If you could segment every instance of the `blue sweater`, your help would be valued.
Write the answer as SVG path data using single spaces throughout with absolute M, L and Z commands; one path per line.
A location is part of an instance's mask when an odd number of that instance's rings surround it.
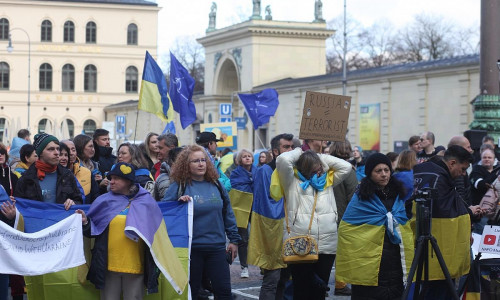
M 184 194 L 192 197 L 194 210 L 193 215 L 193 231 L 192 248 L 197 249 L 218 250 L 225 249 L 226 235 L 231 243 L 237 244 L 240 240 L 240 236 L 238 235 L 235 217 L 226 191 L 223 190 L 224 196 L 222 196 L 217 187 L 212 183 L 205 181 L 192 181 L 192 184 L 187 185 Z M 179 186 L 177 182 L 172 182 L 161 201 L 178 201 L 178 190 Z M 223 216 L 223 201 L 227 201 L 226 208 L 226 214 Z

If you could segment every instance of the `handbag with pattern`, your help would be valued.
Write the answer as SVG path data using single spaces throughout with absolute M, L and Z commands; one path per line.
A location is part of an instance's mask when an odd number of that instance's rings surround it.
M 290 237 L 284 241 L 282 252 L 283 261 L 288 264 L 307 263 L 315 263 L 318 259 L 318 246 L 317 242 L 315 238 L 311 236 L 311 228 L 313 220 L 315 208 L 317 200 L 317 192 L 316 192 L 308 230 L 308 235 L 304 235 L 292 237 Z M 288 235 L 290 236 L 290 229 L 288 221 L 288 216 L 286 206 L 286 199 L 284 199 L 285 205 L 285 216 Z

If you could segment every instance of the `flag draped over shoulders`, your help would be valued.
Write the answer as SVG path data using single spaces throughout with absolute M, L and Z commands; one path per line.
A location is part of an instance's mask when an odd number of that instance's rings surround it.
M 157 203 L 151 196 L 149 192 L 139 186 L 139 190 L 137 194 L 131 201 L 125 196 L 109 192 L 97 198 L 91 206 L 88 212 L 88 217 L 90 218 L 92 235 L 99 235 L 104 231 L 114 217 L 129 205 L 130 205 L 125 224 L 125 235 L 129 238 L 135 241 L 142 239 L 149 248 L 156 265 L 179 294 L 183 292 L 188 280 L 187 275 L 178 259 L 171 259 L 177 256 L 168 235 L 163 215 Z
M 253 191 L 256 168 L 253 166 L 250 172 L 241 166 L 239 166 L 230 173 L 230 180 L 232 189 L 229 192 L 231 203 L 235 216 L 237 224 L 237 227 L 243 228 L 247 228 L 251 210 L 253 201 Z
M 162 121 L 167 122 L 171 121 L 173 118 L 173 108 L 172 103 L 168 94 L 168 90 L 165 77 L 162 71 L 156 62 L 149 53 L 150 52 L 146 51 L 141 88 L 139 98 L 138 108 L 145 111 L 152 113 L 158 116 Z
M 126 228 L 129 236 L 135 238 L 148 239 L 152 246 L 150 251 L 161 254 L 156 255 L 155 262 L 163 264 L 166 259 L 169 266 L 173 262 L 173 266 L 159 267 L 174 274 L 168 278 L 162 274 L 159 278 L 159 293 L 152 294 L 145 296 L 144 300 L 175 299 L 188 299 L 188 286 L 189 254 L 192 232 L 192 204 L 181 205 L 184 203 L 160 203 L 154 202 L 155 207 L 149 204 L 136 206 L 138 210 L 150 211 L 149 206 L 155 211 L 154 223 L 159 224 L 157 232 L 153 232 L 155 226 L 145 229 L 139 225 L 135 226 L 136 221 L 130 221 L 130 228 Z M 81 266 L 54 273 L 37 276 L 25 277 L 29 300 L 86 300 L 99 299 L 99 292 L 86 278 L 90 263 L 90 239 L 84 238 L 85 255 L 87 263 Z M 16 228 L 23 229 L 27 232 L 36 232 L 56 223 L 73 214 L 77 208 L 88 212 L 91 205 L 75 205 L 66 211 L 63 204 L 54 204 L 37 201 L 16 198 L 17 215 L 16 220 Z M 137 215 L 137 220 L 146 217 L 151 220 L 152 213 Z M 113 210 L 113 205 L 99 206 L 105 210 Z M 170 282 L 179 282 L 174 290 Z M 0 197 L 0 202 L 8 200 L 4 199 Z M 176 268 L 180 265 L 180 271 Z M 173 250 L 168 248 L 173 246 Z M 178 291 L 183 291 L 180 295 Z
M 256 171 L 254 182 L 254 199 L 252 208 L 251 223 L 251 228 L 248 246 L 248 263 L 255 265 L 267 270 L 272 270 L 287 267 L 283 262 L 281 254 L 283 239 L 283 225 L 284 213 L 283 198 L 276 201 L 270 197 L 270 190 L 271 178 L 273 171 L 269 165 L 264 165 Z
M 412 231 L 405 212 L 404 201 L 396 199 L 391 212 L 387 211 L 380 199 L 375 194 L 370 200 L 361 200 L 355 193 L 347 208 L 339 227 L 336 263 L 336 276 L 337 280 L 359 285 L 377 286 L 384 239 L 385 234 L 393 244 L 399 244 L 404 278 L 406 279 L 413 257 L 414 244 Z

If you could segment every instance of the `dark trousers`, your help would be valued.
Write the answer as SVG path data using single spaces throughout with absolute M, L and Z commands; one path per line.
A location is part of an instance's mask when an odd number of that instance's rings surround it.
M 400 300 L 404 290 L 403 283 L 401 279 L 401 285 L 391 287 L 377 286 L 370 286 L 352 285 L 352 291 L 351 300 Z
M 238 227 L 238 234 L 240 235 L 241 239 L 241 240 L 238 244 L 238 254 L 241 267 L 242 268 L 248 267 L 247 260 L 248 238 L 249 240 L 248 228 L 242 228 Z
M 288 280 L 290 276 L 290 272 L 288 268 L 283 269 L 267 270 L 263 270 L 263 277 L 262 284 L 259 295 L 259 300 L 282 300 L 285 288 L 285 285 Z
M 218 300 L 228 299 L 232 299 L 231 288 L 229 265 L 226 260 L 226 254 L 225 250 L 209 250 L 191 249 L 190 274 L 190 283 L 192 299 L 197 299 L 198 294 L 201 284 L 203 274 L 205 270 L 212 285 L 214 296 L 216 296 Z
M 326 289 L 320 288 L 320 284 L 328 285 L 330 275 L 335 258 L 335 254 L 319 254 L 319 258 L 317 262 L 313 263 L 295 264 L 288 265 L 292 273 L 293 291 L 293 300 L 314 300 L 318 299 L 321 300 L 325 299 L 325 295 Z

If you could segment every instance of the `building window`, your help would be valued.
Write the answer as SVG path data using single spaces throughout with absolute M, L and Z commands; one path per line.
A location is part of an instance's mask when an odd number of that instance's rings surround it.
M 126 69 L 126 92 L 129 93 L 137 93 L 138 89 L 138 71 L 136 67 L 132 66 L 131 66 Z
M 51 91 L 52 89 L 52 68 L 50 64 L 46 63 L 45 63 L 40 66 L 39 75 L 39 89 L 42 91 Z
M 0 118 L 0 142 L 1 142 L 5 144 L 7 142 L 4 138 L 6 126 L 6 119 L 4 118 Z
M 96 129 L 96 125 L 95 121 L 89 119 L 84 122 L 83 130 L 85 134 L 92 137 Z
M 87 92 L 96 92 L 97 80 L 97 70 L 95 66 L 93 65 L 87 65 L 84 70 L 84 91 Z
M 8 64 L 4 62 L 0 62 L 0 89 L 4 90 L 9 89 L 9 85 L 10 69 Z
M 70 92 L 74 91 L 75 81 L 75 70 L 72 64 L 67 64 L 63 66 L 62 71 L 62 91 L 65 91 Z
M 66 42 L 74 42 L 74 23 L 71 21 L 66 21 L 64 24 L 64 32 L 63 41 Z
M 86 43 L 96 43 L 96 24 L 93 22 L 88 22 L 86 26 Z
M 52 126 L 51 122 L 47 119 L 43 119 L 39 121 L 38 126 L 38 133 L 46 133 L 46 132 L 50 134 L 51 133 L 46 131 L 51 131 L 51 126 Z
M 5 18 L 1 18 L 0 21 L 0 40 L 8 40 L 9 36 L 9 21 Z
M 52 40 L 52 24 L 49 20 L 45 20 L 42 22 L 41 29 L 41 41 L 44 42 L 51 42 Z
M 132 23 L 128 25 L 127 34 L 127 45 L 137 45 L 138 43 L 138 32 L 137 25 Z
M 64 138 L 68 138 L 70 139 L 74 138 L 74 122 L 70 119 L 65 119 L 61 124 L 62 133 Z

